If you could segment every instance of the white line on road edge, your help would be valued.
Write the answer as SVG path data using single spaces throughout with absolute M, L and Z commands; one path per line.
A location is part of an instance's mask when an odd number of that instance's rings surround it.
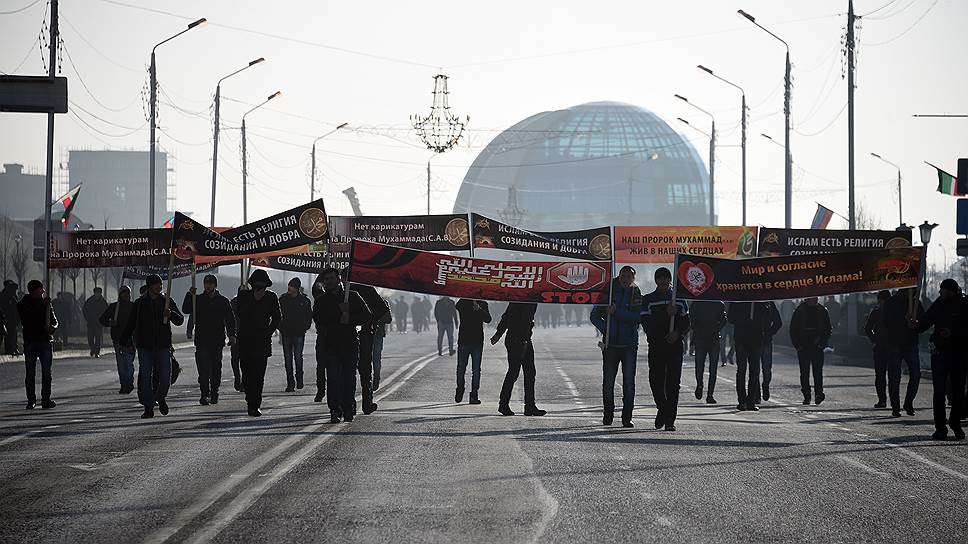
M 838 458 L 847 464 L 871 474 L 883 477 L 889 477 L 891 476 L 887 473 L 876 469 L 852 457 L 845 455 L 837 455 Z
M 216 502 L 236 488 L 248 477 L 254 474 L 258 474 L 258 470 L 282 455 L 307 435 L 317 433 L 320 428 L 328 424 L 329 418 L 321 418 L 300 430 L 296 435 L 288 438 L 278 445 L 247 464 L 239 471 L 231 475 L 218 485 L 214 486 L 197 501 L 177 515 L 168 523 L 145 539 L 145 543 L 163 543 L 177 533 L 212 506 Z M 340 425 L 312 440 L 269 473 L 267 477 L 256 485 L 242 491 L 220 512 L 215 515 L 213 521 L 189 538 L 187 542 L 207 542 L 216 536 L 238 516 L 248 508 L 281 478 L 316 450 L 320 445 L 334 436 L 344 425 Z M 429 354 L 413 360 L 403 366 L 385 379 L 383 383 L 392 383 L 400 375 L 419 363 L 418 367 L 402 380 L 407 380 L 432 360 L 436 354 Z M 393 391 L 389 390 L 380 396 L 381 399 Z
M 12 436 L 0 441 L 0 446 L 1 446 L 16 442 L 25 438 L 32 435 L 41 433 L 47 430 L 55 429 L 61 426 L 57 425 L 49 425 L 42 428 L 29 431 L 16 435 Z

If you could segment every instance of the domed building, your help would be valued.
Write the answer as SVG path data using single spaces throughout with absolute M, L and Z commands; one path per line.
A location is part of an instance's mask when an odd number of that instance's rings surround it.
M 538 113 L 503 131 L 479 154 L 465 176 L 455 202 L 454 213 L 477 212 L 528 230 L 544 231 L 571 230 L 609 225 L 709 225 L 708 171 L 695 148 L 654 113 L 633 105 L 613 102 L 592 102 L 562 110 Z

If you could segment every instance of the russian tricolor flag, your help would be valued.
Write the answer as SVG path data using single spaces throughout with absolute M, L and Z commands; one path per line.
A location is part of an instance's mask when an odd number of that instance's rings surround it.
M 814 217 L 810 228 L 815 230 L 819 229 L 821 230 L 827 227 L 834 214 L 833 211 L 818 203 L 818 208 Z

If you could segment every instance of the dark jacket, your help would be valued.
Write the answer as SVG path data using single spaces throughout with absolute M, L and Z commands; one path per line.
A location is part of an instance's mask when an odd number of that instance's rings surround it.
M 888 301 L 885 307 L 886 315 L 885 317 L 890 343 L 894 348 L 904 350 L 919 346 L 919 336 L 917 331 L 909 326 L 910 290 L 898 290 Z M 915 311 L 914 320 L 919 321 L 924 314 L 924 308 L 918 300 L 915 304 Z
M 138 349 L 161 350 L 172 348 L 171 329 L 172 324 L 179 326 L 183 324 L 184 318 L 173 301 L 170 307 L 169 323 L 164 323 L 164 313 L 166 298 L 164 294 L 153 299 L 147 293 L 134 301 L 130 319 L 127 322 L 121 334 L 119 344 L 124 345 L 131 345 L 132 341 Z
M 50 327 L 56 329 L 59 324 L 49 299 L 37 299 L 25 294 L 17 305 L 18 315 L 22 329 L 23 341 L 25 345 L 31 342 L 52 342 L 53 338 L 47 327 L 47 318 L 45 314 L 49 312 L 50 320 Z
M 497 334 L 504 334 L 506 331 L 506 342 L 525 342 L 531 340 L 534 323 L 534 318 L 537 308 L 537 304 L 531 303 L 512 302 L 508 306 L 501 318 L 497 327 Z
M 917 332 L 923 332 L 934 326 L 934 331 L 930 338 L 940 353 L 955 353 L 963 359 L 959 363 L 964 365 L 965 352 L 968 348 L 968 299 L 962 293 L 946 300 L 938 299 L 933 303 L 917 323 Z M 940 335 L 941 329 L 948 329 L 950 333 L 947 339 Z
M 458 313 L 454 301 L 448 297 L 442 297 L 437 300 L 434 306 L 434 316 L 437 324 L 446 327 L 453 325 L 458 325 Z
M 99 317 L 99 321 L 102 326 L 110 327 L 110 336 L 114 344 L 120 344 L 120 340 L 121 335 L 125 326 L 130 318 L 134 303 L 130 301 L 121 301 L 109 304 L 107 308 Z M 128 344 L 121 344 L 126 347 L 133 345 L 129 342 Z M 117 308 L 117 320 L 115 320 L 115 312 Z M 120 308 L 117 307 L 120 303 Z
M 250 355 L 254 357 L 270 357 L 272 351 L 271 344 L 272 334 L 278 327 L 281 320 L 281 313 L 277 295 L 272 290 L 266 290 L 260 301 L 256 299 L 252 290 L 244 290 L 237 297 L 237 317 L 238 327 L 237 336 L 239 348 L 239 353 L 243 356 Z
M 387 300 L 381 297 L 382 305 L 387 312 L 382 316 L 374 319 L 374 336 L 385 337 L 387 332 L 387 326 L 391 323 L 393 318 L 390 306 Z
M 832 330 L 830 319 L 827 309 L 821 304 L 813 305 L 803 302 L 795 310 L 790 322 L 790 335 L 793 346 L 798 350 L 817 348 L 822 349 L 828 346 Z
M 195 313 L 193 313 L 192 300 L 192 294 L 189 290 L 186 294 L 182 305 L 182 313 L 189 316 L 193 330 L 193 341 L 196 346 L 223 346 L 227 337 L 236 336 L 236 319 L 229 300 L 216 289 L 211 297 L 203 292 L 195 295 Z
M 364 302 L 371 315 L 370 321 L 361 325 L 360 334 L 367 335 L 373 335 L 379 322 L 388 322 L 390 311 L 388 304 L 379 294 L 374 287 L 367 285 L 350 283 L 350 291 L 358 293 Z
M 591 311 L 590 320 L 602 335 L 606 335 L 606 326 L 610 327 L 607 336 L 609 346 L 618 347 L 637 346 L 639 342 L 639 329 L 643 297 L 639 288 L 634 284 L 627 288 L 621 286 L 616 277 L 612 282 L 611 291 L 611 304 L 616 305 L 616 310 L 609 320 L 607 306 L 597 306 Z
M 483 346 L 484 342 L 484 336 L 483 325 L 492 321 L 487 302 L 467 299 L 461 299 L 456 303 L 455 308 L 459 315 L 459 323 L 457 344 L 471 346 Z
M 727 311 L 727 317 L 729 322 L 734 325 L 733 335 L 736 343 L 753 346 L 763 344 L 771 340 L 782 327 L 782 319 L 776 306 L 773 302 L 747 303 L 729 303 Z M 752 318 L 751 314 L 751 305 L 753 305 Z
M 863 330 L 875 349 L 884 349 L 889 347 L 890 343 L 890 333 L 888 329 L 887 317 L 887 313 L 884 308 L 876 307 L 869 313 Z
M 667 344 L 665 338 L 669 331 L 670 320 L 666 308 L 672 301 L 672 293 L 670 289 L 663 292 L 656 290 L 644 296 L 640 316 L 640 323 L 646 334 L 648 343 L 658 345 Z M 677 311 L 675 318 L 674 329 L 679 335 L 677 342 L 681 344 L 684 336 L 690 328 L 690 320 L 688 314 L 688 307 L 684 301 L 676 300 Z
M 279 331 L 282 336 L 287 337 L 293 337 L 304 336 L 309 329 L 312 323 L 312 302 L 305 294 L 299 293 L 294 297 L 290 296 L 288 292 L 279 297 L 279 304 L 281 312 L 281 320 L 279 326 Z
M 89 327 L 93 325 L 98 325 L 101 316 L 107 308 L 108 304 L 106 300 L 103 296 L 93 295 L 85 301 L 82 310 L 85 320 Z
M 20 323 L 17 307 L 18 303 L 16 295 L 17 288 L 12 285 L 9 285 L 4 287 L 0 294 L 0 311 L 2 311 L 5 317 L 5 322 L 7 330 L 12 334 L 15 332 L 15 329 Z
M 698 342 L 711 342 L 720 340 L 721 332 L 727 321 L 726 308 L 724 302 L 714 301 L 697 301 L 689 304 L 689 316 L 693 341 Z
M 357 347 L 359 339 L 356 327 L 366 325 L 372 321 L 372 315 L 365 302 L 358 292 L 351 290 L 349 294 L 349 323 L 341 323 L 342 312 L 338 306 L 344 301 L 344 292 L 341 287 L 330 292 L 325 292 L 316 299 L 313 310 L 313 317 L 323 350 L 331 352 L 340 352 L 352 349 L 355 343 Z M 318 341 L 316 349 L 320 349 Z

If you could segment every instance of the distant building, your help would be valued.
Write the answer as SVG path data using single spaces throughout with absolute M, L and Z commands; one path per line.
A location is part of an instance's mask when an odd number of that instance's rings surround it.
M 39 215 L 43 214 L 43 204 L 45 197 L 45 189 L 46 175 L 36 173 L 25 173 L 23 164 L 3 164 L 4 170 L 0 175 L 0 214 L 16 221 L 25 221 L 32 220 Z M 55 195 L 51 198 L 55 198 L 59 195 Z
M 69 152 L 68 164 L 69 186 L 83 185 L 74 212 L 101 228 L 107 223 L 108 228 L 144 228 L 149 226 L 149 152 L 139 151 L 107 150 L 101 151 L 73 150 Z M 156 183 L 155 210 L 155 227 L 160 227 L 171 216 L 174 205 L 174 192 L 169 180 L 168 153 L 158 151 L 156 155 L 155 174 Z

